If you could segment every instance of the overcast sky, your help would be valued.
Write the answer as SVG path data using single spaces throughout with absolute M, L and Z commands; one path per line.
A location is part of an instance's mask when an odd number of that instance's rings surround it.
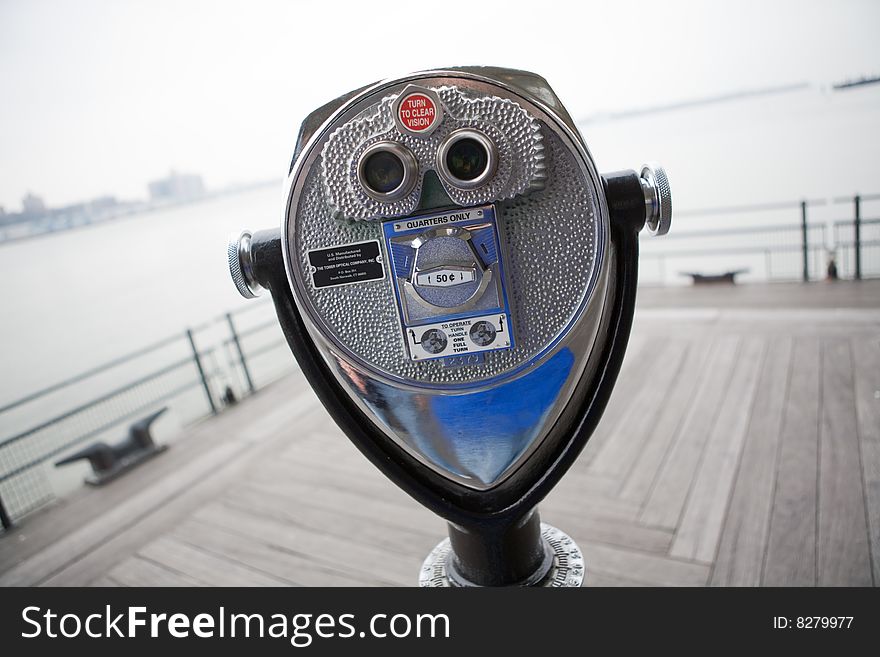
M 0 0 L 0 204 L 14 212 L 29 189 L 54 206 L 109 193 L 126 198 L 145 196 L 145 183 L 174 169 L 201 173 L 209 185 L 283 177 L 299 123 L 309 111 L 349 89 L 398 73 L 454 64 L 493 64 L 533 70 L 546 76 L 576 118 L 760 87 L 806 82 L 819 88 L 848 77 L 880 73 L 880 1 L 821 2 L 598 2 L 441 2 L 420 3 L 249 1 Z M 876 144 L 876 133 L 864 136 Z

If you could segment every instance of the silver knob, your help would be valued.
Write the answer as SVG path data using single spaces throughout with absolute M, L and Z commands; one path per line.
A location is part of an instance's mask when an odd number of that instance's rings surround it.
M 264 290 L 254 276 L 251 246 L 252 233 L 246 230 L 231 237 L 228 243 L 227 250 L 229 270 L 233 281 L 238 291 L 245 299 L 257 298 Z
M 640 177 L 645 198 L 646 210 L 646 226 L 649 233 L 655 236 L 668 234 L 672 221 L 672 201 L 670 185 L 665 170 L 660 166 L 654 163 L 644 164 L 641 170 Z

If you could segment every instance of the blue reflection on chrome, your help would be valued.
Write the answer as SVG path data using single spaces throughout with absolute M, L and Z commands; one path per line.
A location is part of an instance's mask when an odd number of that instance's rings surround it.
M 374 381 L 365 384 L 370 391 L 363 398 L 374 412 L 410 446 L 436 465 L 457 476 L 476 479 L 483 485 L 490 485 L 498 480 L 546 429 L 547 416 L 569 377 L 574 363 L 573 353 L 565 347 L 533 372 L 508 383 L 483 391 L 467 394 L 430 396 L 408 393 Z
M 574 364 L 574 357 L 568 348 L 562 350 L 533 372 L 509 383 L 474 395 L 432 397 L 431 406 L 451 445 L 457 462 L 465 470 L 456 474 L 474 476 L 486 485 L 497 480 L 505 470 L 519 458 L 543 428 L 546 415 L 557 398 Z M 439 463 L 455 472 L 453 464 Z

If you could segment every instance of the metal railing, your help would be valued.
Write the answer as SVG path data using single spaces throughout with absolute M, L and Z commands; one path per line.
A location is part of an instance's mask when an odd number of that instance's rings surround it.
M 725 271 L 743 271 L 752 280 L 775 281 L 807 281 L 824 279 L 828 274 L 829 261 L 833 257 L 839 277 L 857 279 L 880 276 L 880 219 L 863 217 L 865 203 L 880 200 L 880 194 L 826 200 L 809 200 L 703 209 L 676 213 L 678 217 L 709 217 L 715 215 L 726 215 L 738 218 L 758 214 L 777 216 L 781 212 L 796 216 L 800 221 L 757 226 L 691 231 L 674 231 L 660 240 L 643 240 L 640 258 L 640 280 L 645 283 L 663 284 L 684 273 L 721 273 Z M 817 208 L 831 209 L 846 203 L 852 207 L 852 217 L 833 221 L 809 220 Z M 707 266 L 713 271 L 705 272 Z
M 289 354 L 281 354 L 287 347 L 271 309 L 271 303 L 257 302 L 235 312 L 227 313 L 211 322 L 191 328 L 13 401 L 0 407 L 0 426 L 4 427 L 4 434 L 0 436 L 0 523 L 4 530 L 29 513 L 54 500 L 57 495 L 58 477 L 52 466 L 53 460 L 88 440 L 115 439 L 133 421 L 163 406 L 169 406 L 182 424 L 188 424 L 218 412 L 238 398 L 250 394 L 292 369 L 296 363 Z
M 834 242 L 839 270 L 842 277 L 858 280 L 864 278 L 871 278 L 880 276 L 880 218 L 862 220 L 858 232 L 850 221 L 839 221 L 834 223 Z

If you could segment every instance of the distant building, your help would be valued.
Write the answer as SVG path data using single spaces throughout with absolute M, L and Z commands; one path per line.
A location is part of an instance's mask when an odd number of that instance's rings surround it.
M 36 217 L 46 214 L 47 208 L 42 198 L 29 192 L 22 200 L 23 212 L 22 214 Z
M 173 171 L 166 178 L 150 182 L 148 186 L 150 197 L 153 201 L 176 200 L 187 200 L 197 198 L 204 195 L 205 190 L 201 176 L 190 174 L 179 174 Z
M 95 211 L 106 210 L 114 208 L 118 203 L 117 199 L 114 196 L 108 195 L 103 196 L 92 199 L 88 204 L 90 210 Z

